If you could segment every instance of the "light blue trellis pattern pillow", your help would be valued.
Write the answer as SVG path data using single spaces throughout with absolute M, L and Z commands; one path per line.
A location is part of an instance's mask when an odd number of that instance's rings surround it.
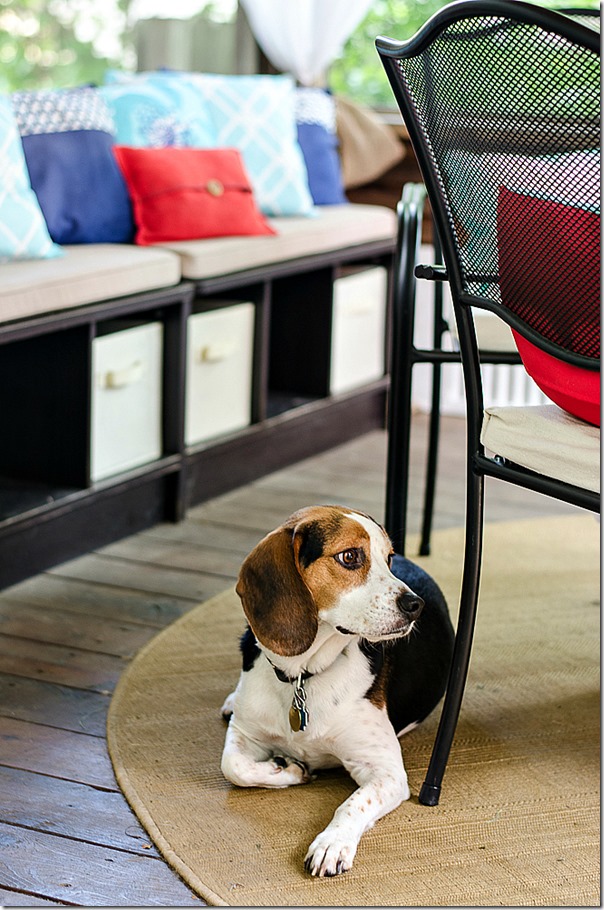
M 297 137 L 295 82 L 288 76 L 258 76 L 202 74 L 191 76 L 202 92 L 214 126 L 217 146 L 239 148 L 252 184 L 258 205 L 265 214 L 274 216 L 305 215 L 313 213 L 314 209 L 305 162 Z
M 50 258 L 62 254 L 61 249 L 52 242 L 36 196 L 31 187 L 22 146 L 11 102 L 8 97 L 0 97 L 0 262 L 15 259 Z

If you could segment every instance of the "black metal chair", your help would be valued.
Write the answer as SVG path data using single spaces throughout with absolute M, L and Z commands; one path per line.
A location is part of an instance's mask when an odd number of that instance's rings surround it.
M 387 422 L 388 434 L 385 509 L 385 525 L 398 553 L 405 554 L 407 541 L 411 428 L 412 424 L 412 384 L 414 367 L 419 364 L 431 364 L 431 389 L 423 503 L 418 555 L 429 555 L 434 511 L 439 451 L 442 383 L 442 366 L 446 363 L 461 363 L 459 344 L 445 346 L 445 338 L 456 341 L 457 334 L 444 309 L 442 282 L 434 282 L 432 316 L 432 347 L 417 347 L 415 340 L 417 282 L 415 273 L 422 230 L 426 193 L 424 185 L 407 183 L 397 207 L 398 224 L 397 253 L 394 273 L 392 309 L 391 382 Z M 483 339 L 478 331 L 481 364 L 520 365 L 521 361 L 511 333 L 492 329 Z M 435 262 L 442 263 L 441 247 L 435 228 L 433 242 Z
M 391 389 L 388 413 L 388 441 L 385 510 L 385 525 L 398 552 L 404 554 L 406 550 L 412 410 L 412 382 L 414 366 L 429 363 L 432 367 L 424 493 L 418 551 L 419 555 L 429 555 L 436 490 L 439 450 L 442 380 L 442 364 L 461 362 L 458 345 L 453 350 L 442 345 L 447 333 L 456 339 L 455 326 L 450 324 L 443 306 L 442 282 L 435 283 L 432 319 L 432 348 L 417 347 L 414 340 L 416 308 L 416 283 L 415 271 L 422 228 L 426 190 L 421 184 L 406 184 L 398 207 L 398 256 L 393 295 L 393 329 L 391 355 Z M 519 365 L 521 360 L 511 334 L 482 321 L 476 325 L 481 364 Z M 597 30 L 599 26 L 599 11 L 594 9 L 567 8 L 558 10 L 576 21 Z M 434 226 L 434 263 L 442 263 L 441 246 Z M 491 328 L 482 339 L 480 328 L 485 325 Z M 429 277 L 436 278 L 438 273 L 436 269 Z
M 548 378 L 568 369 L 577 381 L 593 383 L 599 369 L 599 171 L 600 167 L 599 36 L 593 28 L 570 17 L 515 0 L 461 0 L 442 9 L 407 43 L 379 37 L 376 43 L 405 122 L 423 176 L 444 255 L 445 267 L 417 267 L 417 277 L 449 281 L 457 325 L 467 404 L 466 534 L 459 618 L 449 683 L 430 764 L 419 801 L 436 806 L 457 723 L 470 659 L 481 573 L 485 476 L 491 476 L 599 512 L 599 429 L 567 411 L 576 409 L 572 394 L 561 400 Z M 564 408 L 554 405 L 484 409 L 479 353 L 473 315 L 475 309 L 493 313 L 511 327 L 527 370 Z M 417 190 L 408 190 L 408 217 L 413 222 L 422 203 Z M 414 263 L 413 241 L 401 246 L 400 282 L 413 280 L 404 276 L 403 257 Z M 407 235 L 417 237 L 413 223 Z

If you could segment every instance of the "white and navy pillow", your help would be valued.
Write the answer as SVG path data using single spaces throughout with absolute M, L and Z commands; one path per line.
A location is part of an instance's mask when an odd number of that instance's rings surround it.
M 300 87 L 296 91 L 296 120 L 298 141 L 302 149 L 307 169 L 309 186 L 315 204 L 342 204 L 348 201 L 344 193 L 336 129 L 336 116 L 334 99 L 329 93 L 320 88 Z
M 71 89 L 14 92 L 12 101 L 32 186 L 37 196 L 52 239 L 59 244 L 132 242 L 134 230 L 131 207 L 126 187 L 113 153 L 113 122 L 109 109 L 97 89 L 90 87 Z

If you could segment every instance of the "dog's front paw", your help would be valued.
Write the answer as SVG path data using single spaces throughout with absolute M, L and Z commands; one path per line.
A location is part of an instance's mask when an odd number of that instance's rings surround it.
M 332 834 L 326 829 L 317 836 L 308 849 L 304 864 L 305 868 L 311 875 L 319 877 L 334 876 L 348 871 L 352 866 L 358 844 L 352 838 L 346 838 L 342 833 Z
M 273 756 L 272 762 L 276 767 L 276 772 L 282 774 L 284 779 L 287 778 L 288 785 L 292 785 L 309 783 L 313 778 L 307 765 L 301 761 L 291 757 Z

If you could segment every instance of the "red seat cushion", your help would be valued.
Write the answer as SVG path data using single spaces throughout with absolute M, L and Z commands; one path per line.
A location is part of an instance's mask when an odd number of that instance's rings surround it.
M 239 151 L 235 149 L 203 149 L 172 147 L 162 148 L 137 148 L 115 145 L 114 150 L 131 198 L 136 229 L 135 242 L 141 245 L 174 241 L 237 235 L 272 235 L 276 233 L 258 209 Z
M 500 286 L 503 304 L 552 341 L 568 350 L 594 357 L 600 357 L 600 216 L 594 212 L 557 202 L 510 191 L 501 186 L 499 193 L 497 218 Z M 516 343 L 525 368 L 544 393 L 559 406 L 580 418 L 600 426 L 600 372 L 572 365 L 542 350 L 514 331 Z

